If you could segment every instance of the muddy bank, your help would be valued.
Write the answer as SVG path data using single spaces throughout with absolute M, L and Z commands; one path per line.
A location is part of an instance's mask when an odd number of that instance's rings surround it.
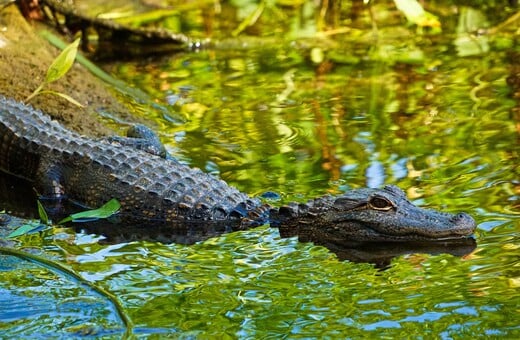
M 38 35 L 39 24 L 26 21 L 22 16 L 16 6 L 11 5 L 0 11 L 0 94 L 23 102 L 41 83 L 45 77 L 47 69 L 60 51 Z M 62 78 L 46 88 L 66 94 L 73 97 L 86 107 L 80 108 L 57 96 L 46 94 L 37 96 L 31 100 L 30 104 L 42 110 L 61 122 L 68 127 L 83 134 L 94 136 L 114 134 L 109 128 L 102 124 L 96 112 L 100 110 L 108 111 L 120 117 L 128 117 L 127 109 L 111 93 L 109 88 L 80 65 L 76 63 L 68 73 Z

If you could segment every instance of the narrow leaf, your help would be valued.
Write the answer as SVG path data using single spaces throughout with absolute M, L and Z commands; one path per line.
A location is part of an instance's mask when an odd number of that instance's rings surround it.
M 240 24 L 231 34 L 234 38 L 235 37 L 237 36 L 249 26 L 253 26 L 256 22 L 264 10 L 265 8 L 265 2 L 262 1 Z
M 73 98 L 63 93 L 50 90 L 46 90 L 44 91 L 40 91 L 40 94 L 46 94 L 44 93 L 56 95 L 61 97 L 65 99 L 71 103 L 79 107 L 84 107 L 84 106 Z
M 50 225 L 47 225 L 40 223 L 32 229 L 27 232 L 27 234 L 31 234 L 36 233 L 43 231 L 47 229 L 50 229 Z
M 32 231 L 40 227 L 40 223 L 36 222 L 34 222 L 32 223 L 24 224 L 12 232 L 6 237 L 9 238 L 13 238 L 30 233 Z
M 85 211 L 71 215 L 58 222 L 58 224 L 62 224 L 70 221 L 77 222 L 83 222 L 86 220 L 98 219 L 103 218 L 107 218 L 113 215 L 119 211 L 120 205 L 119 201 L 115 199 L 112 199 L 101 207 L 97 209 Z
M 38 212 L 40 219 L 41 223 L 45 224 L 45 225 L 49 224 L 49 221 L 48 216 L 43 206 L 40 201 L 37 201 Z
M 80 40 L 78 37 L 74 42 L 67 46 L 53 62 L 49 68 L 45 80 L 46 83 L 50 83 L 59 79 L 66 74 L 73 64 L 76 56 Z

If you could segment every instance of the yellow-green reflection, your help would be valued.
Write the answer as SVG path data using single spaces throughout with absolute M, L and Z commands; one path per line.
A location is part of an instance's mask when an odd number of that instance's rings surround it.
M 250 338 L 310 337 L 351 338 L 383 337 L 404 338 L 416 335 L 426 338 L 509 337 L 519 336 L 519 215 L 518 132 L 513 110 L 519 106 L 505 80 L 513 66 L 507 52 L 494 45 L 482 56 L 457 58 L 451 35 L 417 37 L 413 31 L 381 27 L 379 41 L 366 38 L 353 41 L 347 36 L 333 37 L 323 48 L 324 63 L 315 64 L 309 47 L 282 43 L 250 49 L 217 49 L 142 60 L 115 65 L 111 71 L 134 86 L 142 88 L 163 103 L 169 102 L 186 123 L 178 124 L 156 112 L 143 112 L 137 104 L 135 113 L 144 116 L 156 128 L 169 151 L 182 161 L 217 174 L 229 183 L 252 195 L 275 190 L 283 195 L 282 200 L 305 200 L 328 192 L 337 193 L 353 187 L 396 184 L 405 189 L 413 202 L 453 212 L 467 211 L 479 221 L 477 251 L 463 258 L 445 254 L 433 255 L 415 254 L 395 258 L 390 268 L 382 272 L 371 265 L 340 261 L 326 248 L 279 237 L 277 230 L 266 227 L 225 235 L 190 246 L 146 241 L 105 245 L 100 238 L 58 228 L 42 236 L 24 236 L 21 244 L 38 248 L 55 261 L 66 263 L 76 273 L 116 296 L 135 325 L 134 332 L 139 335 Z M 0 330 L 9 335 L 45 333 L 49 326 L 57 333 L 67 316 L 57 314 L 54 328 L 48 320 L 0 318 Z M 21 277 L 32 272 L 7 264 L 8 280 L 1 280 L 1 289 L 31 298 L 31 290 Z M 70 284 L 56 281 L 64 290 L 57 291 L 41 285 L 42 291 L 58 301 L 70 298 Z M 103 321 L 102 328 L 120 330 L 101 309 L 92 313 Z M 445 29 L 455 31 L 456 20 L 448 18 Z

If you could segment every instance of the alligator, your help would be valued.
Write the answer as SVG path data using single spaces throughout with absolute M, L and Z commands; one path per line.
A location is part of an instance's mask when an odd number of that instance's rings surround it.
M 337 196 L 327 195 L 301 203 L 295 203 L 274 207 L 236 189 L 215 176 L 180 163 L 166 154 L 161 146 L 155 149 L 158 139 L 148 128 L 133 129 L 134 136 L 97 139 L 91 139 L 69 130 L 40 111 L 28 105 L 0 96 L 0 170 L 29 181 L 41 197 L 64 199 L 86 207 L 98 207 L 114 197 L 122 204 L 118 216 L 122 223 L 137 223 L 151 228 L 155 225 L 169 225 L 174 228 L 184 224 L 198 225 L 209 224 L 225 226 L 226 230 L 241 230 L 269 223 L 271 227 L 277 227 L 282 235 L 297 235 L 300 240 L 318 240 L 324 242 L 341 242 L 346 240 L 364 242 L 443 241 L 470 237 L 475 229 L 475 220 L 466 213 L 451 214 L 418 207 L 409 201 L 403 191 L 393 184 L 378 188 L 353 189 Z

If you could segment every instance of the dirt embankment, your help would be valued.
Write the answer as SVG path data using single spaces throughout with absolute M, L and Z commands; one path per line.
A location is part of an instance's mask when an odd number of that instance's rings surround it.
M 60 52 L 37 34 L 36 24 L 25 20 L 16 6 L 11 5 L 0 11 L 0 94 L 23 102 L 42 82 L 49 66 Z M 96 136 L 114 134 L 111 130 L 102 124 L 96 111 L 102 109 L 118 115 L 127 116 L 125 107 L 113 96 L 107 86 L 80 65 L 76 63 L 64 77 L 51 84 L 47 89 L 64 93 L 71 96 L 86 107 L 80 108 L 57 96 L 48 94 L 39 95 L 32 99 L 30 104 L 45 112 L 68 127 L 85 135 Z

